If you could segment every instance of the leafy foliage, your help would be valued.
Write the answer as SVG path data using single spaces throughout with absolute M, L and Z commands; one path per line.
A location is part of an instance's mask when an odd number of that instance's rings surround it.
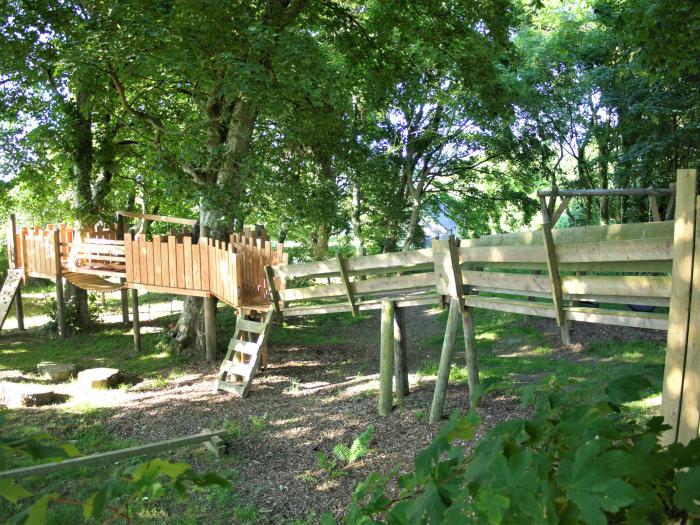
M 110 523 L 117 519 L 129 520 L 129 508 L 131 503 L 140 498 L 158 499 L 168 491 L 173 490 L 181 497 L 186 497 L 189 489 L 201 490 L 212 486 L 229 487 L 229 482 L 215 473 L 196 474 L 186 463 L 173 463 L 157 458 L 146 462 L 120 468 L 91 496 L 85 501 L 69 499 L 60 494 L 54 492 L 41 495 L 9 521 L 12 525 L 27 524 L 37 525 L 49 522 L 51 505 L 61 505 L 82 506 L 85 520 L 98 523 Z M 43 460 L 59 461 L 67 458 L 80 456 L 79 452 L 72 444 L 52 445 L 48 435 L 38 435 L 30 437 L 16 437 L 0 435 L 0 470 L 6 470 L 9 458 L 26 457 L 36 461 Z M 11 480 L 4 479 L 0 481 L 0 497 L 14 504 L 32 496 L 30 492 Z M 4 417 L 0 413 L 0 428 L 4 422 Z
M 663 449 L 657 440 L 666 427 L 657 416 L 643 425 L 626 417 L 620 403 L 638 398 L 650 385 L 643 377 L 630 376 L 616 380 L 608 391 L 608 399 L 597 403 L 563 401 L 562 386 L 553 384 L 537 399 L 531 417 L 503 422 L 487 432 L 471 454 L 464 453 L 463 441 L 472 439 L 482 419 L 474 410 L 463 416 L 455 412 L 430 445 L 415 457 L 414 471 L 398 476 L 373 474 L 358 485 L 345 518 L 346 524 L 450 524 L 467 523 L 512 524 L 531 523 L 603 525 L 607 523 L 655 523 L 680 522 L 700 515 L 697 486 L 700 475 L 700 437 L 686 446 L 677 444 Z M 397 496 L 391 488 L 395 482 L 399 489 Z M 323 523 L 335 523 L 327 515 Z

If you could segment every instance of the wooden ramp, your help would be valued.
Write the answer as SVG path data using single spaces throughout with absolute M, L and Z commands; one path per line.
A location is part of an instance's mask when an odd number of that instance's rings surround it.
M 7 275 L 6 279 L 0 291 L 0 329 L 1 329 L 8 314 L 10 307 L 15 296 L 24 274 L 23 269 L 9 269 Z
M 215 392 L 221 390 L 233 393 L 244 398 L 247 394 L 253 379 L 261 363 L 261 358 L 266 349 L 267 340 L 272 327 L 272 323 L 274 312 L 270 308 L 261 322 L 244 319 L 242 315 L 238 318 L 234 335 L 229 344 L 228 350 L 217 377 L 214 387 Z
M 109 281 L 97 275 L 91 274 L 67 271 L 62 274 L 67 280 L 77 287 L 92 291 L 107 292 L 118 290 L 123 288 L 123 284 Z

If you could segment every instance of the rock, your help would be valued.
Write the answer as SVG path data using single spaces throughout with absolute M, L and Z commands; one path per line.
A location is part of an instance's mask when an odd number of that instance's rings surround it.
M 64 381 L 74 376 L 77 369 L 75 365 L 71 363 L 40 362 L 37 366 L 38 372 L 44 376 L 44 377 L 53 381 Z
M 113 368 L 95 368 L 84 370 L 78 373 L 78 383 L 82 384 L 90 388 L 99 389 L 106 389 L 115 387 L 118 385 L 120 377 L 120 370 Z
M 2 388 L 3 402 L 9 408 L 34 407 L 65 402 L 70 397 L 66 394 L 61 394 L 54 391 L 52 387 L 28 383 L 3 383 Z

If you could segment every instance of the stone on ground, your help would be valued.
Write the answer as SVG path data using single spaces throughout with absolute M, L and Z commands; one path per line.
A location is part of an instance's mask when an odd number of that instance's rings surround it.
M 51 381 L 64 381 L 69 379 L 74 376 L 77 370 L 76 365 L 70 363 L 40 362 L 37 366 L 38 372 Z
M 113 368 L 94 368 L 84 370 L 78 373 L 78 383 L 79 383 L 94 389 L 106 389 L 115 387 L 118 385 L 120 377 L 120 370 Z
M 0 393 L 2 394 L 3 404 L 9 408 L 35 407 L 65 402 L 69 397 L 67 394 L 61 394 L 56 392 L 50 386 L 27 383 L 8 383 L 0 384 Z

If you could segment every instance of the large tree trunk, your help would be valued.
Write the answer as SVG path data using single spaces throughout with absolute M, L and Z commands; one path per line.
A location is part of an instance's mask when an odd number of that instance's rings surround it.
M 422 195 L 415 191 L 412 200 L 411 211 L 406 236 L 403 243 L 402 252 L 406 252 L 409 251 L 414 241 L 419 224 L 422 201 Z M 423 190 L 419 190 L 421 194 Z
M 250 100 L 242 98 L 235 102 L 227 128 L 228 132 L 224 139 L 225 157 L 203 188 L 200 206 L 200 223 L 209 228 L 211 238 L 225 239 L 231 231 L 241 205 L 242 190 L 241 181 L 241 164 L 249 151 L 256 119 L 255 107 Z M 188 296 L 184 302 L 182 312 L 171 334 L 176 343 L 176 349 L 179 353 L 206 356 L 204 332 L 203 299 Z

